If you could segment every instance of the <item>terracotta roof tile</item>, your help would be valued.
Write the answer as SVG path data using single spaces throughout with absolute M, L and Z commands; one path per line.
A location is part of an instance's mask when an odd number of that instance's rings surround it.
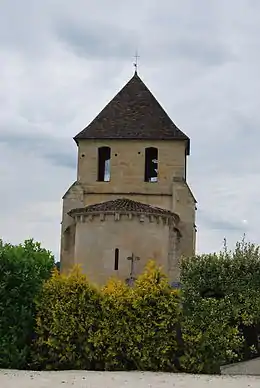
M 85 208 L 73 209 L 67 214 L 73 215 L 80 212 L 85 214 L 87 213 L 116 212 L 132 212 L 142 214 L 148 214 L 172 216 L 177 217 L 177 215 L 168 210 L 153 206 L 149 205 L 139 202 L 124 198 L 118 198 L 120 199 L 112 200 L 87 206 Z

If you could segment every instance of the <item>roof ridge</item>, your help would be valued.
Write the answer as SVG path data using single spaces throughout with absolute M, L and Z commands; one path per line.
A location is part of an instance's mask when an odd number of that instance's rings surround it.
M 80 132 L 73 138 L 77 142 L 81 139 L 116 139 L 163 140 L 183 140 L 187 142 L 187 150 L 189 150 L 189 137 L 181 131 L 173 122 L 170 117 L 137 73 L 135 73 L 130 79 L 106 105 L 96 117 Z
M 98 212 L 102 213 L 103 212 L 128 212 L 141 213 L 146 214 L 144 213 L 152 214 L 152 213 L 171 216 L 178 216 L 170 210 L 147 204 L 127 198 L 123 197 L 122 198 L 118 198 L 111 200 L 105 201 L 98 203 L 85 206 L 85 207 L 73 209 L 67 214 L 71 215 L 77 212 L 91 213 Z

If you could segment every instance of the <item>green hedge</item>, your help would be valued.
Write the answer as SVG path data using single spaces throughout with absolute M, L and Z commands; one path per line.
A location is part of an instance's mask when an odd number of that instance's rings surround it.
M 112 281 L 102 290 L 104 318 L 100 329 L 98 346 L 100 354 L 104 361 L 104 368 L 111 370 L 134 370 L 173 371 L 177 371 L 176 355 L 178 350 L 177 335 L 177 331 L 181 313 L 179 292 L 170 289 L 167 279 L 159 268 L 153 262 L 149 262 L 144 272 L 137 280 L 134 287 L 130 288 L 123 283 L 116 281 Z
M 68 276 L 60 276 L 56 271 L 50 280 L 45 283 L 37 304 L 37 313 L 36 340 L 34 344 L 34 368 L 47 369 L 67 369 L 144 370 L 159 370 L 176 371 L 175 360 L 177 350 L 176 329 L 180 313 L 180 302 L 178 293 L 170 288 L 166 279 L 160 271 L 151 262 L 145 272 L 138 280 L 134 288 L 130 288 L 118 281 L 112 280 L 100 291 L 89 284 L 86 278 L 76 269 Z
M 240 359 L 243 341 L 237 326 L 230 324 L 233 311 L 227 300 L 204 299 L 199 296 L 195 305 L 185 287 L 182 293 L 171 289 L 165 276 L 154 263 L 150 262 L 145 271 L 137 280 L 133 289 L 114 279 L 110 280 L 106 286 L 100 290 L 92 286 L 77 268 L 68 276 L 60 276 L 56 270 L 53 276 L 44 286 L 37 303 L 37 313 L 36 340 L 34 344 L 34 368 L 43 369 L 78 369 L 123 370 L 180 371 L 198 373 L 218 373 L 220 365 Z M 194 267 L 186 267 L 186 275 L 190 277 Z
M 27 240 L 22 244 L 16 245 L 6 244 L 0 239 L 0 368 L 26 368 L 29 362 L 30 348 L 33 332 L 35 313 L 34 299 L 41 288 L 43 281 L 47 279 L 50 275 L 54 265 L 54 259 L 51 253 L 42 248 L 39 243 L 37 243 L 32 240 Z
M 60 275 L 56 269 L 50 280 L 45 283 L 41 292 L 36 302 L 37 307 L 36 328 L 36 339 L 33 344 L 32 357 L 32 368 L 37 369 L 57 370 L 60 369 L 91 369 L 95 368 L 96 351 L 94 339 L 100 323 L 102 319 L 102 311 L 101 296 L 99 290 L 89 284 L 85 276 L 76 268 L 69 276 Z
M 211 295 L 216 301 L 225 298 L 232 306 L 232 312 L 234 320 L 238 320 L 248 325 L 259 322 L 260 312 L 260 247 L 244 240 L 237 242 L 234 252 L 228 249 L 225 241 L 224 249 L 218 254 L 206 254 L 183 260 L 182 263 L 181 273 L 184 295 L 186 300 L 185 307 L 191 312 L 196 310 L 196 305 L 202 300 L 208 299 Z
M 260 255 L 258 246 L 243 241 L 237 244 L 233 253 L 225 247 L 219 254 L 202 255 L 183 260 L 181 267 L 181 291 L 171 289 L 165 274 L 151 261 L 132 288 L 113 278 L 101 289 L 94 287 L 77 267 L 68 276 L 62 275 L 55 269 L 52 255 L 30 239 L 22 245 L 15 246 L 0 243 L 0 368 L 26 368 L 54 370 L 66 369 L 117 370 L 147 370 L 156 371 L 206 373 L 219 373 L 220 365 L 245 358 L 246 348 L 240 325 L 246 326 L 259 324 L 260 310 Z
M 249 348 L 250 344 L 246 344 L 243 335 L 243 329 L 252 327 L 260 323 L 260 247 L 243 240 L 237 243 L 234 251 L 228 250 L 226 242 L 222 251 L 218 254 L 206 254 L 182 260 L 181 276 L 183 299 L 183 304 L 185 320 L 183 324 L 183 335 L 189 334 L 189 341 L 194 337 L 190 345 L 191 353 L 191 362 L 193 359 L 196 372 L 200 367 L 203 372 L 211 373 L 219 371 L 221 364 L 250 357 L 258 350 L 253 347 Z M 191 335 L 191 331 L 200 333 L 199 337 L 195 334 Z M 200 361 L 196 363 L 198 356 Z

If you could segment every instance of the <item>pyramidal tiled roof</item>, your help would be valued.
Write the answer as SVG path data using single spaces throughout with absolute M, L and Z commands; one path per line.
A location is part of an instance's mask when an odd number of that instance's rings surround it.
M 187 149 L 189 149 L 189 139 L 173 122 L 147 87 L 140 78 L 136 72 L 134 75 L 119 92 L 105 107 L 89 125 L 73 138 L 76 142 L 81 139 L 135 139 L 158 140 L 185 140 L 187 143 Z
M 91 214 L 89 213 L 116 212 L 127 212 L 152 214 L 163 215 L 173 216 L 177 217 L 178 216 L 168 210 L 146 204 L 125 198 L 120 198 L 108 201 L 100 203 L 87 206 L 83 208 L 73 209 L 67 214 L 72 215 L 79 213 L 86 213 Z

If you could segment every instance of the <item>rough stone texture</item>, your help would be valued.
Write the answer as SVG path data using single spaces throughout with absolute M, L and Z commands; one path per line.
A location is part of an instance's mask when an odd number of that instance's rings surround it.
M 115 141 L 105 142 L 93 140 L 83 140 L 79 145 L 78 184 L 73 186 L 66 194 L 63 201 L 64 222 L 66 226 L 73 224 L 73 218 L 64 214 L 74 209 L 120 199 L 125 198 L 175 213 L 181 218 L 178 227 L 182 236 L 180 241 L 175 241 L 177 235 L 167 227 L 155 226 L 149 222 L 144 224 L 130 220 L 120 220 L 119 224 L 114 219 L 103 223 L 99 219 L 90 224 L 84 223 L 75 229 L 75 235 L 68 234 L 72 242 L 75 238 L 75 249 L 73 254 L 70 246 L 66 251 L 62 244 L 61 270 L 66 271 L 75 263 L 81 263 L 84 269 L 98 284 L 112 275 L 125 278 L 127 270 L 129 276 L 129 264 L 126 259 L 132 252 L 141 257 L 142 262 L 137 269 L 142 269 L 148 259 L 154 259 L 163 265 L 171 280 L 179 280 L 179 260 L 181 255 L 187 256 L 193 254 L 195 250 L 195 200 L 184 178 L 185 149 L 183 142 L 173 141 L 159 141 L 155 142 L 137 141 Z M 144 182 L 144 151 L 146 146 L 156 146 L 159 150 L 159 175 L 158 182 L 150 183 Z M 98 146 L 108 145 L 112 148 L 111 171 L 111 182 L 97 182 L 97 152 Z M 120 265 L 123 265 L 122 270 L 117 272 L 113 270 L 115 248 L 120 248 Z M 104 211 L 103 207 L 99 205 L 99 209 Z M 159 260 L 158 253 L 163 255 Z M 115 236 L 110 236 L 112 230 Z M 65 236 L 65 226 L 63 234 Z
M 170 280 L 174 280 L 178 261 L 175 252 L 171 252 L 171 256 L 169 256 L 169 245 L 170 239 L 177 239 L 177 229 L 173 230 L 175 225 L 171 223 L 174 220 L 158 216 L 147 216 L 144 214 L 122 214 L 118 213 L 112 214 L 107 214 L 101 213 L 94 216 L 77 216 L 75 242 L 75 262 L 82 265 L 83 270 L 88 276 L 89 280 L 97 284 L 104 284 L 108 278 L 114 276 L 125 281 L 130 275 L 130 261 L 126 258 L 132 255 L 132 252 L 141 259 L 135 263 L 134 270 L 136 276 L 142 273 L 145 265 L 149 259 L 154 259 L 163 269 L 167 274 L 171 268 L 171 276 Z M 116 247 L 119 249 L 119 267 L 117 271 L 114 270 L 115 252 Z M 174 231 L 170 235 L 170 230 Z
M 259 388 L 260 384 L 260 378 L 251 376 L 237 376 L 239 377 L 223 376 L 195 375 L 158 373 L 144 372 L 99 372 L 77 371 L 47 372 L 41 372 L 2 370 L 0 373 L 0 388 L 14 388 L 18 387 L 23 388 L 61 388 L 59 387 L 68 388 L 72 387 L 83 388 L 124 388 L 122 387 L 130 388 L 189 388 L 220 388 Z
M 182 238 L 180 242 L 180 252 L 183 257 L 188 257 L 194 254 L 196 246 L 196 239 L 195 216 L 195 209 L 194 211 L 196 201 L 189 187 L 184 179 L 180 177 L 173 177 L 172 194 L 172 205 L 171 210 L 180 216 L 179 229 L 181 230 Z
M 60 250 L 61 270 L 67 270 L 73 266 L 74 262 L 74 254 L 75 246 L 74 248 L 75 236 L 75 227 L 73 219 L 68 215 L 69 211 L 74 208 L 84 206 L 84 191 L 82 187 L 79 182 L 74 182 L 66 193 L 63 197 L 62 221 L 61 226 L 61 245 Z
M 118 113 L 117 109 L 113 110 L 112 117 L 102 118 L 102 124 L 99 128 L 96 121 L 94 131 L 77 136 L 78 154 L 77 180 L 67 192 L 63 199 L 62 233 L 61 242 L 61 271 L 68 271 L 74 263 L 81 263 L 85 271 L 99 284 L 112 275 L 118 276 L 124 280 L 129 268 L 129 263 L 125 258 L 132 253 L 142 258 L 138 266 L 138 272 L 143 268 L 148 259 L 154 259 L 164 267 L 171 280 L 179 281 L 179 263 L 180 257 L 193 255 L 195 251 L 195 210 L 196 202 L 186 181 L 187 136 L 177 137 L 179 132 L 168 136 L 172 129 L 162 117 L 153 118 L 150 135 L 144 135 L 144 131 L 149 130 L 147 124 L 153 117 L 147 117 L 142 126 L 139 121 L 140 117 L 145 115 L 143 110 L 136 120 L 130 114 L 126 106 Z M 109 218 L 100 211 L 100 216 L 91 221 L 80 222 L 80 218 L 70 217 L 73 209 L 86 207 L 109 201 L 115 201 L 122 198 L 141 203 L 143 207 L 147 205 L 161 208 L 161 212 L 166 210 L 179 215 L 178 225 L 169 226 L 162 221 L 153 223 L 147 216 L 143 222 L 136 216 L 117 219 L 113 216 Z M 148 146 L 158 148 L 158 182 L 144 182 L 145 158 L 145 150 Z M 98 147 L 107 146 L 111 148 L 111 158 L 110 163 L 111 177 L 109 182 L 97 182 L 98 158 Z M 139 133 L 139 136 L 123 136 L 124 131 L 115 126 L 110 130 L 117 131 L 118 136 L 113 138 L 105 135 L 103 130 L 108 124 L 113 126 L 117 121 L 117 113 L 124 124 L 124 108 L 128 123 L 124 128 L 132 133 Z M 120 248 L 120 271 L 114 271 L 114 253 L 116 248 Z M 162 125 L 165 131 L 165 136 L 155 136 L 156 125 Z M 131 92 L 133 106 L 135 105 L 134 98 L 145 98 Z M 155 114 L 146 106 L 148 116 Z
M 77 181 L 83 185 L 86 192 L 90 194 L 109 193 L 119 194 L 118 197 L 122 197 L 124 193 L 132 193 L 148 195 L 167 196 L 172 195 L 172 181 L 174 176 L 182 178 L 185 174 L 185 146 L 184 142 L 175 140 L 164 141 L 160 140 L 156 141 L 136 140 L 83 140 L 79 142 L 78 151 L 78 170 Z M 111 146 L 111 178 L 110 182 L 97 182 L 97 159 L 98 147 Z M 158 182 L 144 182 L 145 150 L 148 147 L 154 147 L 158 148 Z M 90 204 L 87 198 L 85 204 Z M 107 197 L 103 200 L 108 200 L 111 198 Z
M 226 365 L 221 367 L 221 374 L 224 375 L 249 375 L 260 376 L 260 359 L 259 357 L 254 359 L 242 362 Z

